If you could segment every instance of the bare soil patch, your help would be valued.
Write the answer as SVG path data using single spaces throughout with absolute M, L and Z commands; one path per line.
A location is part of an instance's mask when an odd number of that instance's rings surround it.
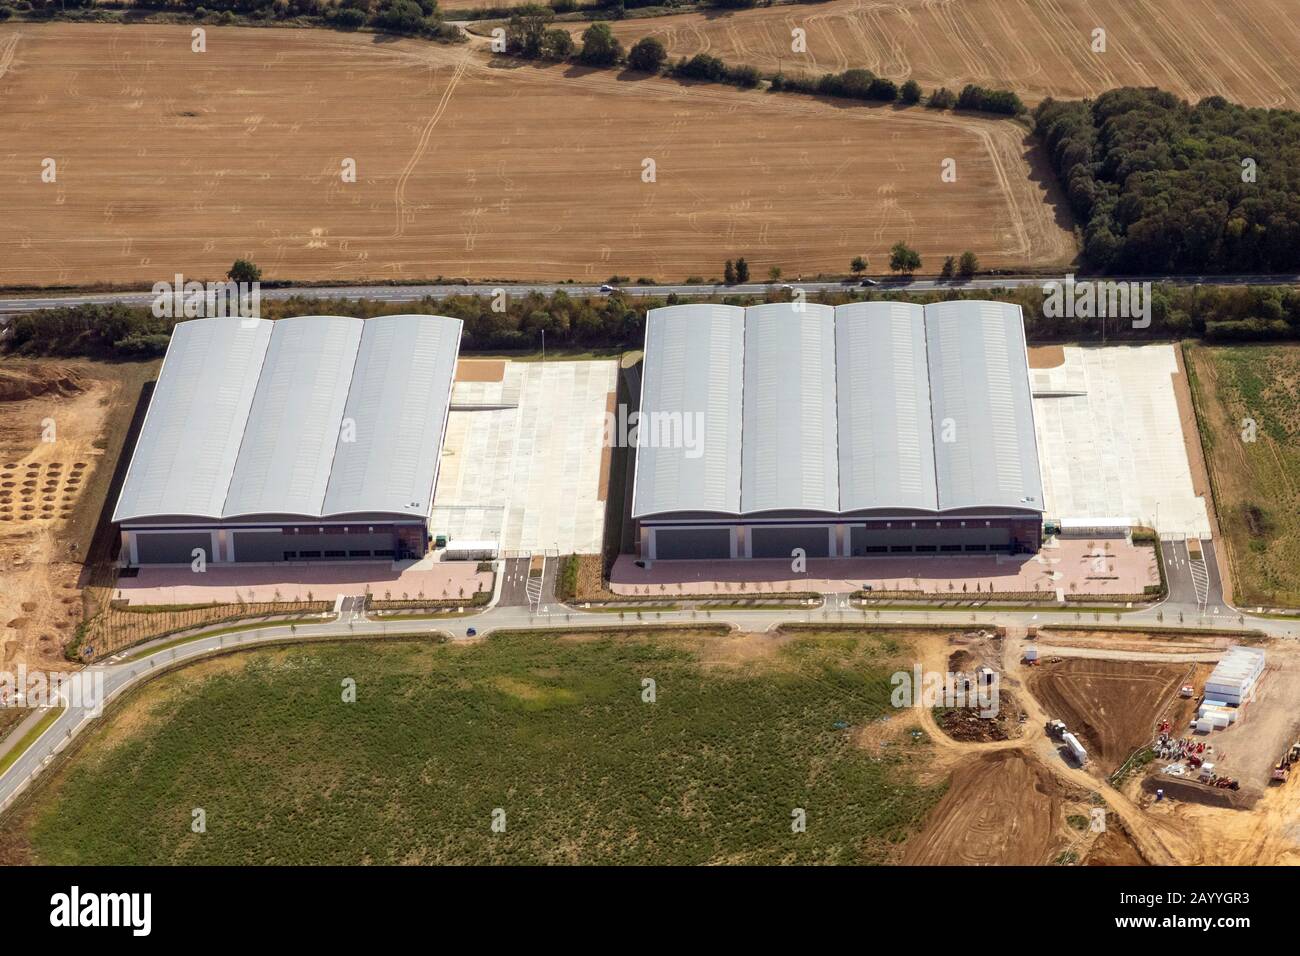
M 1065 363 L 1064 346 L 1055 345 L 1030 347 L 1028 351 L 1028 364 L 1030 368 L 1039 369 L 1046 369 L 1058 367 Z
M 75 367 L 48 364 L 13 362 L 0 367 L 0 402 L 17 402 L 44 395 L 72 396 L 84 390 L 84 378 Z
M 1071 658 L 1057 663 L 1047 662 L 1033 669 L 1028 678 L 1028 689 L 1051 715 L 1062 720 L 1087 748 L 1091 759 L 1107 774 L 1116 770 L 1135 750 L 1154 739 L 1158 720 L 1172 714 L 1179 687 L 1193 679 L 1196 666 L 1189 664 L 1153 664 L 1142 662 Z
M 905 865 L 1037 865 L 1049 862 L 1062 841 L 1060 835 L 1064 795 L 1061 785 L 1032 755 L 1016 750 L 1001 750 L 984 753 L 956 766 L 948 792 L 928 817 L 922 831 L 907 843 L 902 860 Z
M 0 662 L 7 664 L 25 660 L 29 666 L 63 664 L 62 649 L 83 619 L 83 567 L 106 500 L 109 484 L 144 380 L 152 376 L 156 363 L 110 364 L 86 361 L 60 361 L 6 362 L 0 381 L 0 426 L 0 574 L 6 585 L 0 592 Z
M 1149 865 L 1143 856 L 1127 830 L 1114 814 L 1107 819 L 1107 828 L 1092 844 L 1084 861 L 1087 866 L 1144 866 Z
M 455 377 L 456 382 L 500 382 L 504 380 L 505 360 L 490 360 L 462 359 L 457 362 Z

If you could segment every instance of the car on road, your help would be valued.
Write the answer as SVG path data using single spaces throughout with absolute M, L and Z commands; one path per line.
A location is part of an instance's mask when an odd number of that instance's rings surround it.
M 876 286 L 880 284 L 879 281 L 865 276 L 859 283 L 860 286 L 865 287 Z
M 603 284 L 599 287 L 599 291 L 606 294 L 616 292 L 617 288 L 609 284 Z

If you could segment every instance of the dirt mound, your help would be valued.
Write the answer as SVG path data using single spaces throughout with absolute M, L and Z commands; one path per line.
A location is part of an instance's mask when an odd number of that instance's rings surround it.
M 84 390 L 84 380 L 76 370 L 70 367 L 39 364 L 24 365 L 7 365 L 0 369 L 0 402 L 16 402 L 51 394 L 66 396 L 77 394 Z
M 1050 861 L 1057 846 L 1063 801 L 1060 787 L 1048 771 L 1031 756 L 1018 750 L 1000 750 L 981 755 L 955 768 L 949 789 L 927 819 L 924 829 L 906 844 L 902 862 L 907 865 L 1039 865 Z
M 1140 851 L 1125 827 L 1119 821 L 1116 815 L 1112 814 L 1107 819 L 1107 830 L 1093 843 L 1084 862 L 1088 866 L 1145 866 L 1149 864 Z
M 975 707 L 937 709 L 935 713 L 936 724 L 952 739 L 962 742 L 985 742 L 1004 741 L 1020 737 L 1023 732 L 1023 725 L 1020 720 L 1021 709 L 1011 693 L 1004 690 L 999 693 L 997 714 L 990 717 L 981 716 L 979 709 Z
M 1035 668 L 1028 679 L 1028 688 L 1052 717 L 1061 719 L 1081 740 L 1091 757 L 1105 773 L 1113 773 L 1135 750 L 1154 739 L 1158 719 L 1170 713 L 1180 685 L 1193 679 L 1194 665 L 1073 658 Z
M 1243 790 L 1235 791 L 1203 784 L 1196 780 L 1159 773 L 1148 776 L 1142 781 L 1143 792 L 1153 795 L 1158 788 L 1164 790 L 1167 799 L 1172 799 L 1203 804 L 1208 806 L 1232 809 L 1250 809 L 1258 801 L 1259 793 Z

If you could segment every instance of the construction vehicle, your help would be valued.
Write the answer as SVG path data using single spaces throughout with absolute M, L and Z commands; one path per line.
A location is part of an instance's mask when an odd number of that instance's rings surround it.
M 1285 783 L 1288 779 L 1292 767 L 1300 761 L 1300 742 L 1295 742 L 1271 771 L 1270 782 Z
M 1050 738 L 1057 740 L 1061 740 L 1067 731 L 1067 728 L 1064 722 L 1058 719 L 1048 720 L 1045 726 L 1045 731 Z

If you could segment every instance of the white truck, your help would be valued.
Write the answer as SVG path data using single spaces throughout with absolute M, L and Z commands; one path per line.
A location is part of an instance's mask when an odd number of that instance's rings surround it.
M 1087 752 L 1073 733 L 1067 732 L 1063 734 L 1062 739 L 1080 766 L 1086 765 L 1087 761 Z

